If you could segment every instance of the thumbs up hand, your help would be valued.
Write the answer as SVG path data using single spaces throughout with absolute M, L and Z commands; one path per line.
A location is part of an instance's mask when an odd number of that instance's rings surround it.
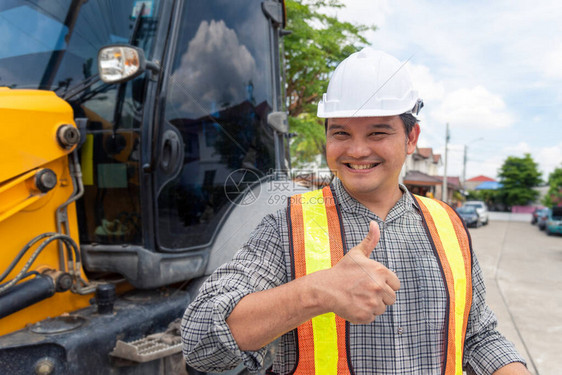
M 326 270 L 322 278 L 322 285 L 317 285 L 322 291 L 327 310 L 335 313 L 344 319 L 357 324 L 366 324 L 374 321 L 376 316 L 381 315 L 386 310 L 386 306 L 392 305 L 396 299 L 396 292 L 400 287 L 400 282 L 395 274 L 379 262 L 369 259 L 371 253 L 380 239 L 380 230 L 377 222 L 371 221 L 369 227 L 369 231 L 363 241 L 349 251 L 333 268 Z
M 368 258 L 378 243 L 380 239 L 380 230 L 379 226 L 376 222 L 372 221 L 369 224 L 369 230 L 367 234 L 363 240 L 356 246 L 349 251 L 348 254 L 353 253 L 361 254 Z

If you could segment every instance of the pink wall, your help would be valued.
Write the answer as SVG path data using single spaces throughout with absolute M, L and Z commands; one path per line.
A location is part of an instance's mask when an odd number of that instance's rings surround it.
M 513 206 L 511 210 L 512 213 L 533 213 L 535 206 Z

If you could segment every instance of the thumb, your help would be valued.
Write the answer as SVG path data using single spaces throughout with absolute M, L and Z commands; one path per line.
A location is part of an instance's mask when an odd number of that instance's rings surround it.
M 378 224 L 374 221 L 370 221 L 369 226 L 369 231 L 366 236 L 356 247 L 360 249 L 363 254 L 368 258 L 376 246 L 380 238 L 380 229 Z

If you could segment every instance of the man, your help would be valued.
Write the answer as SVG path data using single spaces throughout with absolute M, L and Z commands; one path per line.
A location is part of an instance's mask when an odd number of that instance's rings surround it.
M 469 237 L 459 218 L 445 205 L 426 198 L 412 196 L 399 182 L 399 174 L 407 155 L 414 152 L 420 131 L 415 116 L 422 105 L 406 71 L 398 60 L 382 52 L 366 48 L 344 60 L 335 71 L 318 109 L 318 116 L 326 119 L 326 156 L 329 167 L 336 177 L 331 187 L 291 198 L 287 209 L 265 217 L 245 245 L 232 261 L 218 269 L 204 284 L 198 297 L 187 309 L 182 324 L 185 358 L 193 367 L 214 372 L 232 368 L 242 361 L 251 370 L 256 371 L 261 367 L 269 344 L 280 337 L 271 374 L 462 374 L 462 367 L 480 374 L 529 374 L 522 358 L 495 329 L 496 319 L 485 303 L 485 292 L 480 268 L 471 251 Z

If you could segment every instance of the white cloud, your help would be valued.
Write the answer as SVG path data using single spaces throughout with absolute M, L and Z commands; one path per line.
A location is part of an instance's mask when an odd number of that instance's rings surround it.
M 368 25 L 375 25 L 380 28 L 385 27 L 387 16 L 392 12 L 392 8 L 387 0 L 371 1 L 373 0 L 346 0 L 344 3 L 345 7 L 334 12 L 333 10 L 329 11 L 333 14 L 335 13 L 339 19 L 357 24 Z
M 418 91 L 420 96 L 426 103 L 442 99 L 445 93 L 445 88 L 443 82 L 435 79 L 427 66 L 414 64 L 410 62 L 407 66 L 413 82 Z
M 547 179 L 549 174 L 556 168 L 562 167 L 562 141 L 556 145 L 551 147 L 544 147 L 540 149 L 537 154 L 538 158 L 534 160 L 540 164 L 540 168 L 543 173 L 543 179 Z
M 491 93 L 484 86 L 477 86 L 473 88 L 464 88 L 458 89 L 447 94 L 442 102 L 431 112 L 431 116 L 439 122 L 447 122 L 451 124 L 451 127 L 462 127 L 472 129 L 479 129 L 502 128 L 510 126 L 514 121 L 513 117 L 508 111 L 504 102 L 500 96 Z
M 507 155 L 515 156 L 520 157 L 527 153 L 532 153 L 531 147 L 525 142 L 520 142 L 516 145 L 511 146 L 507 146 L 503 148 L 503 152 Z
M 546 55 L 543 61 L 543 70 L 546 77 L 551 78 L 558 79 L 562 79 L 562 41 L 557 45 L 552 47 L 552 48 Z
M 235 31 L 227 27 L 223 20 L 217 21 L 213 20 L 210 22 L 202 21 L 194 38 L 190 41 L 186 52 L 181 59 L 181 65 L 174 73 L 172 77 L 176 81 L 178 93 L 177 98 L 183 99 L 181 106 L 182 110 L 192 113 L 197 117 L 206 114 L 204 110 L 213 112 L 227 106 L 239 103 L 247 96 L 247 88 L 256 71 L 256 62 L 246 46 L 241 43 Z M 229 61 L 229 64 L 213 64 L 212 61 Z M 215 103 L 218 97 L 221 103 Z
M 562 46 L 562 25 L 559 18 L 562 13 L 562 4 L 547 0 L 537 0 L 530 3 L 524 0 L 519 1 L 503 0 L 499 6 L 490 7 L 495 19 L 489 26 L 483 25 L 490 36 L 492 43 L 499 47 L 495 53 L 497 61 L 504 63 L 498 64 L 497 72 L 501 73 L 501 69 L 509 69 L 512 74 L 518 74 L 521 80 L 510 83 L 513 85 L 519 82 L 530 83 L 539 79 L 546 79 L 554 77 L 561 78 L 560 69 Z M 558 66 L 552 65 L 558 60 Z
M 482 161 L 469 161 L 467 164 L 467 179 L 480 175 L 484 175 L 496 179 L 498 171 L 505 159 L 505 157 L 501 155 L 495 155 Z

